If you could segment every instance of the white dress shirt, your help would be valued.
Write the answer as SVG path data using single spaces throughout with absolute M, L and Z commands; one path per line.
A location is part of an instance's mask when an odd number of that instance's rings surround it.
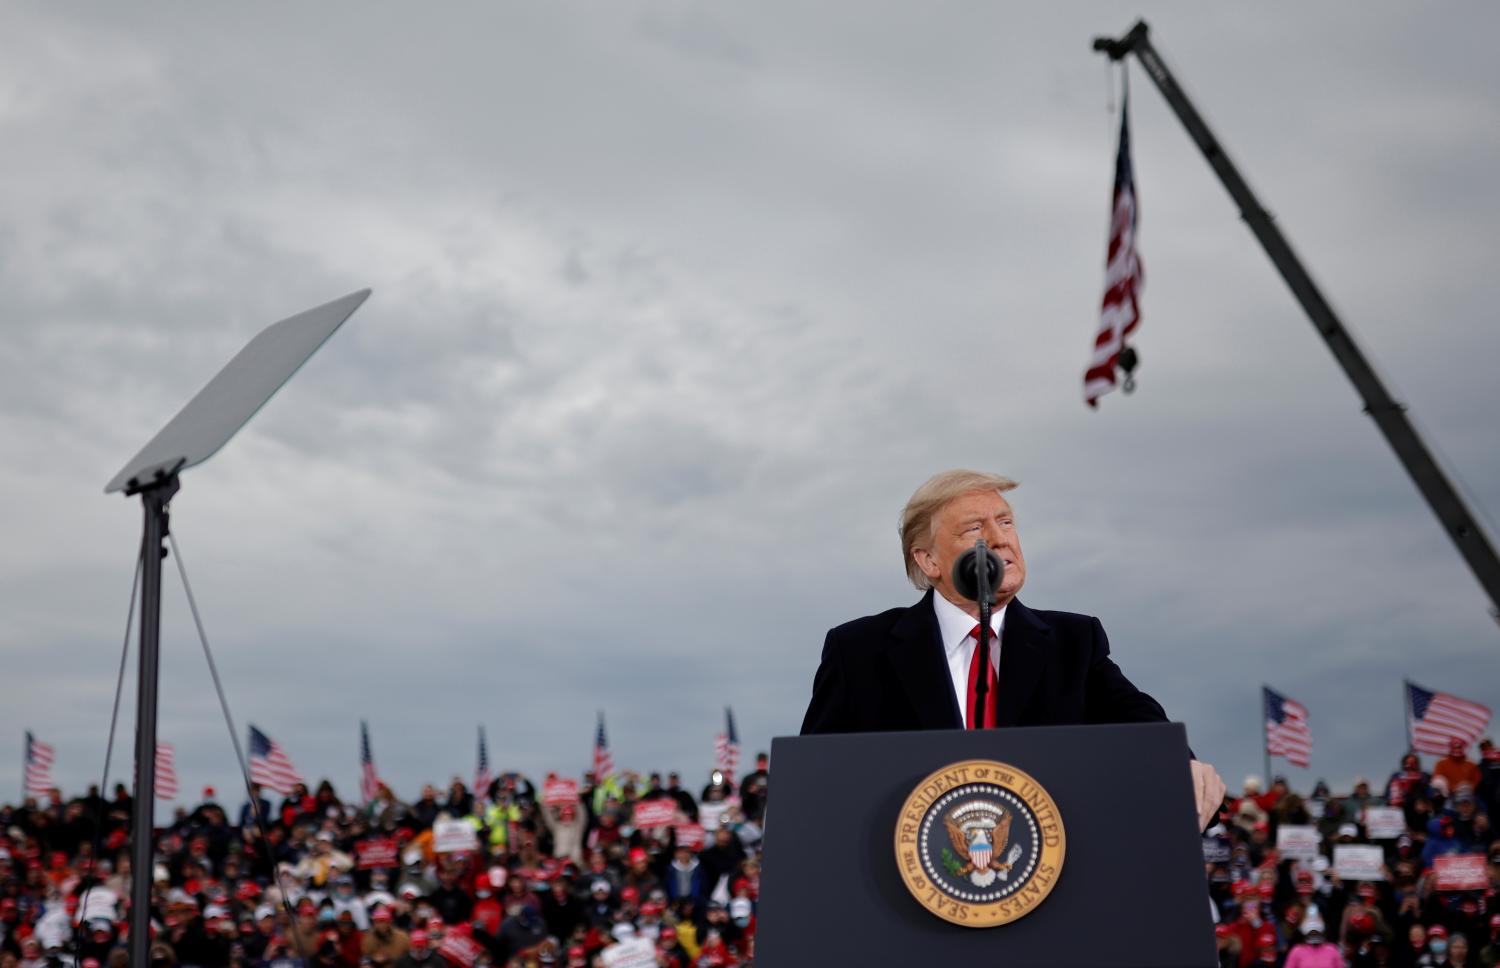
M 966 727 L 968 685 L 970 668 L 978 642 L 969 634 L 978 623 L 975 618 L 939 594 L 934 593 L 933 602 L 958 708 Z M 1007 604 L 991 612 L 992 637 L 989 642 L 989 660 L 996 673 L 997 682 L 1000 663 L 1000 642 Z

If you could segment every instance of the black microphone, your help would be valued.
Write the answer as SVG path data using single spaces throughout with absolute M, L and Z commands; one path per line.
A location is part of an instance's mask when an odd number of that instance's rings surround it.
M 996 603 L 998 591 L 1004 576 L 1004 565 L 1000 558 L 990 549 L 982 538 L 977 540 L 974 547 L 965 551 L 955 563 L 952 574 L 954 588 L 963 598 L 992 605 Z

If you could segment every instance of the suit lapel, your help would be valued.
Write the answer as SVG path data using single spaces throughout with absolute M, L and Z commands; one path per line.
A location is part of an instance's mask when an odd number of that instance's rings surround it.
M 903 614 L 892 627 L 887 655 L 917 714 L 923 728 L 932 729 L 962 728 L 962 717 L 954 693 L 932 600 L 933 593 L 930 589 L 922 600 Z
M 997 723 L 999 727 L 1016 726 L 1027 703 L 1034 692 L 1051 655 L 1051 629 L 1033 612 L 1014 599 L 1007 609 L 1002 636 L 1001 660 L 997 698 Z

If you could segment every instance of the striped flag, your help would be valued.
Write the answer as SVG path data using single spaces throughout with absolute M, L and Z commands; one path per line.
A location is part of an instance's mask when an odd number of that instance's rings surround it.
M 614 766 L 608 745 L 605 729 L 603 711 L 599 711 L 593 751 L 593 771 L 596 782 L 601 782 L 614 771 Z
M 476 796 L 485 796 L 493 780 L 488 757 L 484 729 L 482 725 L 478 729 L 478 742 L 477 765 L 473 786 Z
M 249 765 L 251 781 L 284 796 L 291 793 L 295 785 L 304 783 L 304 779 L 298 772 L 286 752 L 275 742 L 251 724 L 249 730 Z
M 155 776 L 154 789 L 156 798 L 160 800 L 173 800 L 178 793 L 178 783 L 175 768 L 175 751 L 170 743 L 158 742 L 155 755 Z
M 1084 377 L 1086 403 L 1096 408 L 1098 398 L 1115 389 L 1117 364 L 1127 339 L 1138 327 L 1140 320 L 1138 297 L 1144 283 L 1142 266 L 1136 247 L 1138 209 L 1130 150 L 1127 95 L 1123 103 L 1113 194 L 1112 214 L 1107 251 L 1105 288 L 1092 358 Z
M 26 795 L 45 796 L 56 787 L 50 772 L 55 760 L 55 751 L 52 745 L 36 740 L 31 731 L 26 731 L 25 738 L 24 780 Z
M 1266 731 L 1266 749 L 1269 755 L 1283 757 L 1295 765 L 1304 768 L 1309 766 L 1313 743 L 1306 708 L 1299 703 L 1276 692 L 1268 687 L 1263 687 Z
M 366 723 L 361 721 L 361 748 L 360 756 L 361 766 L 360 789 L 362 799 L 367 803 L 375 798 L 382 784 L 375 767 Z
M 740 746 L 731 709 L 726 706 L 726 727 L 724 732 L 717 735 L 715 739 L 715 752 L 716 768 L 723 773 L 727 782 L 733 783 L 740 753 Z
M 1490 721 L 1491 711 L 1483 705 L 1446 693 L 1429 690 L 1408 681 L 1406 685 L 1409 736 L 1412 750 L 1442 756 L 1448 755 L 1450 741 L 1459 740 L 1467 747 L 1478 739 Z

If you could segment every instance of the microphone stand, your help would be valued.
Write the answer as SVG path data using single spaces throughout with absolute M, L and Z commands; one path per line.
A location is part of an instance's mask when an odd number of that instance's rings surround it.
M 991 612 L 993 596 L 989 573 L 989 556 L 985 542 L 981 537 L 976 544 L 977 555 L 975 555 L 977 600 L 979 608 L 979 633 L 977 641 L 978 674 L 975 687 L 976 706 L 974 722 L 970 728 L 983 729 L 987 704 L 989 669 L 989 641 L 991 634 Z

